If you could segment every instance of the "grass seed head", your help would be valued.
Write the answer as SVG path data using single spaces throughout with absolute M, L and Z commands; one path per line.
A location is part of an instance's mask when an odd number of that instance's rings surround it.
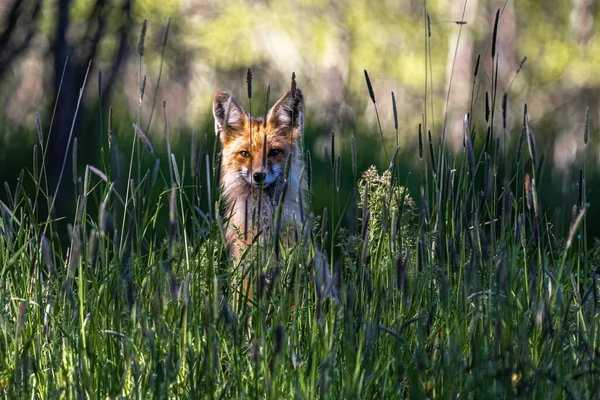
M 396 101 L 394 92 L 392 91 L 391 93 L 393 110 L 394 124 L 395 131 L 396 130 L 398 130 L 398 118 Z
M 525 141 L 526 135 L 525 125 L 523 125 L 522 128 L 520 137 L 518 142 L 516 154 L 516 159 L 517 163 L 519 163 L 521 159 L 522 153 L 522 149 L 524 141 Z
M 472 178 L 474 178 L 475 170 L 475 160 L 473 148 L 472 144 L 470 139 L 467 138 L 466 140 L 467 154 L 467 158 L 468 162 L 469 172 Z
M 147 137 L 141 129 L 136 124 L 132 124 L 136 134 L 138 137 L 146 147 L 151 154 L 154 154 L 153 146 Z
M 502 113 L 503 129 L 506 129 L 507 113 L 507 105 L 508 97 L 506 91 L 503 96 L 502 105 Z
M 7 197 L 9 208 L 14 209 L 15 207 L 13 200 L 14 198 L 9 184 L 5 180 L 4 184 L 5 192 Z
M 585 125 L 584 130 L 584 145 L 587 145 L 589 140 L 589 135 L 590 115 L 590 110 L 589 105 L 586 109 Z
M 431 20 L 429 12 L 428 11 L 426 15 L 427 19 L 427 27 L 428 37 L 431 37 Z
M 366 265 L 369 254 L 368 249 L 369 249 L 370 237 L 368 225 L 368 221 L 370 218 L 370 211 L 367 211 L 367 224 L 363 225 L 363 228 L 361 233 L 362 239 L 361 264 Z
M 423 149 L 422 130 L 422 126 L 420 122 L 419 124 L 418 130 L 419 140 L 419 156 L 422 161 L 423 158 Z
M 518 244 L 521 240 L 522 231 L 524 226 L 525 220 L 525 214 L 521 213 L 517 222 L 514 240 L 515 238 L 515 244 Z
M 147 20 L 145 19 L 143 23 L 139 38 L 137 50 L 140 57 L 144 56 L 145 48 L 144 50 L 145 45 L 145 41 L 147 29 Z
M 180 175 L 178 167 L 174 153 L 171 153 L 171 161 L 175 177 L 176 181 L 178 186 L 181 187 L 182 184 Z
M 369 192 L 369 182 L 365 180 L 365 185 L 364 190 L 362 208 L 362 215 L 363 227 L 366 220 L 366 214 L 368 210 Z
M 292 99 L 295 99 L 296 97 L 297 85 L 296 80 L 296 76 L 295 72 L 292 72 L 291 83 L 291 89 Z
M 171 20 L 171 16 L 168 16 L 167 18 L 167 22 L 163 39 L 163 47 L 166 47 L 168 39 L 169 32 L 170 30 Z
M 465 146 L 466 148 L 466 143 L 467 139 L 470 139 L 470 117 L 469 113 L 466 113 L 463 122 L 463 130 L 464 128 L 463 137 L 463 146 Z
M 436 167 L 436 161 L 434 147 L 431 132 L 432 131 L 428 130 L 428 134 L 430 153 L 432 169 L 432 173 L 435 174 L 437 170 Z
M 524 178 L 524 186 L 526 199 L 527 209 L 531 209 L 532 205 L 532 189 L 531 166 L 531 161 L 528 161 L 527 165 L 525 169 Z
M 269 109 L 268 105 L 269 105 L 270 85 L 268 82 L 266 86 L 265 103 L 264 111 L 263 124 L 263 128 L 265 128 L 267 123 L 267 117 Z
M 364 243 L 368 235 L 368 228 L 370 220 L 371 214 L 370 210 L 367 210 L 363 221 L 361 233 L 361 239 Z
M 572 243 L 574 237 L 586 213 L 590 206 L 590 204 L 586 203 L 582 208 L 570 229 L 568 239 L 566 243 L 566 249 L 569 249 Z
M 527 60 L 527 58 L 529 57 L 525 56 L 520 63 L 520 64 L 517 70 L 516 74 L 518 74 L 520 72 L 524 65 Z
M 330 164 L 331 162 L 330 167 L 333 169 L 335 165 L 335 132 L 333 129 L 331 132 L 331 150 L 330 155 L 331 157 Z
M 248 98 L 251 99 L 252 97 L 252 81 L 253 77 L 252 72 L 250 68 L 248 68 L 247 73 L 246 79 L 247 83 L 247 90 Z
M 87 165 L 87 169 L 98 177 L 105 182 L 108 182 L 108 178 L 107 177 L 102 171 L 95 167 L 90 165 Z
M 147 77 L 145 73 L 144 75 L 140 86 L 139 101 L 140 106 L 143 100 L 146 86 L 146 83 Z
M 135 184 L 133 179 L 130 179 L 130 183 L 129 188 L 130 186 L 130 191 L 132 199 L 133 206 L 136 207 L 137 205 L 136 197 L 135 192 Z
M 367 71 L 365 68 L 364 73 L 366 82 L 368 90 L 369 95 L 374 105 L 376 103 L 373 88 Z
M 98 235 L 95 229 L 91 228 L 89 234 L 88 251 L 87 255 L 88 257 L 87 263 L 94 268 L 96 259 L 98 246 Z
M 489 152 L 489 143 L 491 139 L 491 126 L 488 125 L 487 128 L 486 139 L 484 147 L 484 151 L 487 155 Z
M 168 236 L 171 244 L 175 238 L 176 230 L 176 212 L 177 202 L 176 204 L 177 196 L 177 188 L 173 183 L 171 190 L 169 204 L 169 221 Z
M 491 110 L 490 111 L 489 95 L 488 91 L 486 91 L 485 96 L 485 117 L 486 123 L 489 123 L 489 119 Z
M 400 253 L 396 258 L 396 269 L 397 287 L 399 291 L 403 291 L 405 283 L 407 276 L 407 265 L 406 261 L 403 256 Z
M 537 165 L 537 154 L 535 138 L 533 132 L 529 129 L 528 136 L 528 146 L 531 159 L 533 164 L 534 169 Z
M 401 146 L 396 146 L 396 148 L 390 162 L 389 166 L 389 170 L 392 171 L 391 177 L 393 178 L 395 169 L 397 163 L 397 159 L 400 147 Z M 390 185 L 393 185 L 393 179 L 390 180 Z
M 492 41 L 492 47 L 491 54 L 493 60 L 496 54 L 496 44 L 497 38 L 498 26 L 500 15 L 500 9 L 498 9 L 496 13 L 496 15 L 494 25 Z
M 388 225 L 388 212 L 389 214 L 386 198 L 383 194 L 381 197 L 382 207 L 382 219 L 381 221 L 383 229 L 386 229 Z
M 36 112 L 36 118 L 38 134 L 38 138 L 41 150 L 42 149 L 44 148 L 43 143 L 44 145 L 44 138 L 42 126 L 40 116 L 38 112 Z
M 24 169 L 21 169 L 17 182 L 13 201 L 16 207 L 19 205 L 22 188 L 24 177 Z
M 51 276 L 55 279 L 58 279 L 58 274 L 53 261 L 52 248 L 50 242 L 45 235 L 42 235 L 41 244 L 41 248 L 42 258 L 44 263 L 47 267 Z

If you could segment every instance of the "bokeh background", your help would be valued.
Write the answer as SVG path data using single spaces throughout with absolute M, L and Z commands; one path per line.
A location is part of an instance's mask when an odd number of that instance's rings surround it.
M 359 171 L 373 164 L 384 168 L 387 164 L 374 109 L 367 91 L 363 69 L 368 70 L 373 85 L 387 152 L 391 154 L 399 141 L 403 177 L 418 202 L 422 180 L 418 152 L 418 125 L 425 117 L 437 144 L 445 128 L 450 152 L 462 153 L 463 118 L 473 102 L 473 116 L 479 138 L 485 137 L 485 91 L 491 92 L 492 64 L 490 54 L 495 13 L 501 10 L 497 41 L 499 60 L 495 132 L 507 139 L 507 170 L 511 169 L 520 132 L 524 102 L 529 106 L 530 123 L 546 165 L 539 185 L 542 202 L 558 229 L 568 225 L 568 216 L 577 196 L 578 171 L 586 162 L 588 197 L 592 202 L 591 218 L 600 217 L 593 202 L 599 203 L 600 136 L 598 131 L 600 112 L 600 6 L 592 0 L 515 1 L 475 0 L 416 1 L 314 0 L 279 1 L 107 0 L 3 0 L 0 6 L 0 181 L 14 188 L 21 169 L 32 166 L 32 147 L 38 140 L 35 112 L 39 113 L 46 136 L 51 128 L 47 165 L 54 186 L 65 154 L 79 94 L 89 64 L 90 70 L 73 133 L 78 139 L 78 170 L 89 164 L 101 167 L 100 149 L 106 139 L 108 107 L 114 107 L 113 129 L 125 158 L 134 133 L 131 124 L 139 118 L 166 169 L 165 103 L 172 148 L 180 161 L 188 160 L 193 131 L 201 141 L 206 133 L 210 150 L 214 134 L 210 100 L 215 90 L 229 91 L 249 109 L 246 87 L 246 70 L 254 71 L 252 113 L 263 115 L 265 87 L 271 85 L 271 105 L 288 86 L 293 71 L 306 99 L 306 146 L 312 155 L 314 175 L 314 211 L 319 214 L 332 195 L 328 151 L 332 129 L 336 134 L 336 152 L 342 155 L 342 182 L 338 196 L 344 201 L 352 190 L 350 137 L 356 137 Z M 57 212 L 61 215 L 72 213 L 73 188 L 70 155 Z M 500 105 L 503 92 L 508 91 L 508 125 L 505 133 L 501 128 Z M 587 106 L 590 110 L 590 141 L 584 154 L 583 133 Z M 398 106 L 399 132 L 396 140 L 390 92 L 394 91 Z M 144 19 L 148 21 L 144 55 L 139 57 L 138 41 Z M 144 101 L 139 105 L 139 86 L 142 75 L 147 77 Z M 477 83 L 472 83 L 477 55 L 481 58 Z M 167 47 L 163 48 L 167 16 L 171 18 Z M 163 50 L 164 60 L 160 84 L 157 88 Z M 156 92 L 152 124 L 148 124 Z M 6 201 L 8 195 L 1 189 L 0 200 Z

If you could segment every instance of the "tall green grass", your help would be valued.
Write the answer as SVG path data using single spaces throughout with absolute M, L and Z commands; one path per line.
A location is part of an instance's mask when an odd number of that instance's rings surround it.
M 301 215 L 302 230 L 293 249 L 272 248 L 259 240 L 244 254 L 244 261 L 234 260 L 223 245 L 227 219 L 217 191 L 220 166 L 218 140 L 212 150 L 194 134 L 190 155 L 156 155 L 138 116 L 128 139 L 133 143 L 127 158 L 112 132 L 112 111 L 104 116 L 108 139 L 103 142 L 101 167 L 75 165 L 76 207 L 69 223 L 69 241 L 61 241 L 56 225 L 63 217 L 52 212 L 56 192 L 46 184 L 44 157 L 48 139 L 39 121 L 40 143 L 34 147 L 34 164 L 22 173 L 16 186 L 6 185 L 7 201 L 0 204 L 0 392 L 4 398 L 295 398 L 472 397 L 590 398 L 598 392 L 598 290 L 593 262 L 598 249 L 588 249 L 585 240 L 586 195 L 583 170 L 578 181 L 581 189 L 568 236 L 556 238 L 535 184 L 543 168 L 525 110 L 518 149 L 505 148 L 506 96 L 502 100 L 502 125 L 497 119 L 497 59 L 493 43 L 491 105 L 482 128 L 466 110 L 463 153 L 447 153 L 444 133 L 429 125 L 427 116 L 419 128 L 422 174 L 422 192 L 410 195 L 404 187 L 407 177 L 400 174 L 397 149 L 386 170 L 356 171 L 357 150 L 352 138 L 352 177 L 342 177 L 342 160 L 331 136 L 331 213 Z M 328 255 L 338 295 L 337 301 L 319 294 L 313 283 L 315 248 Z M 351 198 L 341 199 L 335 185 L 343 178 L 357 182 Z M 350 235 L 342 220 L 348 208 L 357 208 L 356 235 Z M 242 291 L 243 263 L 251 277 L 252 301 Z M 518 153 L 515 166 L 501 162 L 510 151 Z M 167 107 L 163 103 L 165 139 L 168 147 Z M 40 207 L 48 207 L 48 220 L 40 219 Z M 312 180 L 309 156 L 304 173 Z M 371 83 L 365 70 L 371 100 L 375 103 Z M 34 184 L 35 191 L 24 190 L 24 181 Z M 589 141 L 589 116 L 586 123 L 585 142 Z M 383 142 L 390 142 L 378 124 Z M 137 52 L 143 57 L 142 39 Z

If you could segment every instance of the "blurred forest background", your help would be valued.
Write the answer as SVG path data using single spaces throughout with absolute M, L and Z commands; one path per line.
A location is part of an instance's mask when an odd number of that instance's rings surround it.
M 479 0 L 379 1 L 351 0 L 242 1 L 190 0 L 2 0 L 0 4 L 0 180 L 13 188 L 21 170 L 32 165 L 32 146 L 38 142 L 36 115 L 38 111 L 46 136 L 52 123 L 47 163 L 52 185 L 56 184 L 63 158 L 72 151 L 66 148 L 80 90 L 91 59 L 91 68 L 73 133 L 78 140 L 78 169 L 82 172 L 86 164 L 101 166 L 100 146 L 106 139 L 108 107 L 114 106 L 113 130 L 125 158 L 134 133 L 131 125 L 138 117 L 140 75 L 147 75 L 146 94 L 140 108 L 141 124 L 166 168 L 165 120 L 162 107 L 165 101 L 172 148 L 181 164 L 188 164 L 192 132 L 197 132 L 200 143 L 206 132 L 211 150 L 214 132 L 210 101 L 215 90 L 229 91 L 249 109 L 246 87 L 246 69 L 253 69 L 252 113 L 263 115 L 265 86 L 271 84 L 271 105 L 289 85 L 292 71 L 305 95 L 307 149 L 311 151 L 314 171 L 314 209 L 317 214 L 328 204 L 328 157 L 331 129 L 336 131 L 336 151 L 342 154 L 342 199 L 352 190 L 350 139 L 353 134 L 357 140 L 359 172 L 371 165 L 387 166 L 374 109 L 366 88 L 363 70 L 368 70 L 374 89 L 389 156 L 397 145 L 390 94 L 394 91 L 398 106 L 400 158 L 412 196 L 419 200 L 421 183 L 418 149 L 418 124 L 424 120 L 426 81 L 429 93 L 427 119 L 435 141 L 439 143 L 445 124 L 451 151 L 462 152 L 463 116 L 470 110 L 475 62 L 481 56 L 473 112 L 479 139 L 485 137 L 485 91 L 491 92 L 491 39 L 496 10 L 502 10 L 498 31 L 499 76 L 496 115 L 500 116 L 501 95 L 508 90 L 508 124 L 506 132 L 508 163 L 512 162 L 521 130 L 523 103 L 528 103 L 531 126 L 536 138 L 539 152 L 545 155 L 546 172 L 539 184 L 542 202 L 547 212 L 565 224 L 577 195 L 578 170 L 583 166 L 583 134 L 587 106 L 590 110 L 591 130 L 586 159 L 591 218 L 599 217 L 600 197 L 597 193 L 600 147 L 598 124 L 600 113 L 600 6 L 592 0 L 514 1 Z M 73 192 L 70 155 L 57 209 L 58 215 L 73 215 Z M 152 121 L 147 131 L 160 69 L 167 16 L 172 19 Z M 144 19 L 148 19 L 145 52 L 140 62 L 137 46 Z M 427 6 L 430 23 L 430 61 L 426 69 Z M 502 134 L 501 119 L 497 117 L 496 132 Z M 0 200 L 8 198 L 2 189 Z

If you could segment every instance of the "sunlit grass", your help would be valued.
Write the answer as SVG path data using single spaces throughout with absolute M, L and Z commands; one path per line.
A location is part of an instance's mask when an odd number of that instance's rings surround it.
M 585 189 L 575 205 L 569 235 L 555 238 L 550 217 L 543 212 L 534 179 L 542 169 L 525 113 L 521 157 L 511 169 L 502 163 L 498 115 L 490 114 L 485 127 L 477 127 L 470 116 L 465 118 L 464 152 L 457 155 L 445 154 L 438 135 L 423 125 L 420 151 L 423 171 L 421 193 L 408 194 L 393 151 L 388 169 L 356 171 L 356 145 L 352 145 L 352 176 L 343 176 L 332 134 L 329 214 L 304 216 L 296 247 L 279 251 L 256 242 L 245 254 L 253 297 L 242 291 L 241 266 L 222 245 L 227 216 L 223 215 L 218 191 L 219 149 L 194 140 L 190 155 L 161 155 L 162 165 L 141 128 L 151 122 L 138 119 L 127 140 L 134 142 L 128 159 L 113 140 L 102 147 L 103 167 L 75 167 L 76 198 L 67 241 L 54 229 L 59 215 L 40 220 L 37 208 L 53 203 L 39 155 L 44 153 L 46 140 L 41 133 L 33 167 L 25 171 L 16 187 L 6 186 L 8 203 L 0 203 L 0 390 L 4 398 L 247 398 L 303 398 L 464 397 L 489 398 L 525 395 L 537 398 L 589 397 L 597 392 L 598 291 L 591 261 L 596 252 L 585 245 Z M 323 298 L 314 290 L 312 261 L 316 248 L 329 256 L 339 299 Z M 356 181 L 356 190 L 349 200 L 338 197 L 335 184 L 342 178 Z M 356 208 L 355 235 L 349 234 L 343 215 L 350 207 Z M 24 181 L 36 187 L 33 193 L 24 189 Z M 492 104 L 496 104 L 496 89 L 490 89 Z

